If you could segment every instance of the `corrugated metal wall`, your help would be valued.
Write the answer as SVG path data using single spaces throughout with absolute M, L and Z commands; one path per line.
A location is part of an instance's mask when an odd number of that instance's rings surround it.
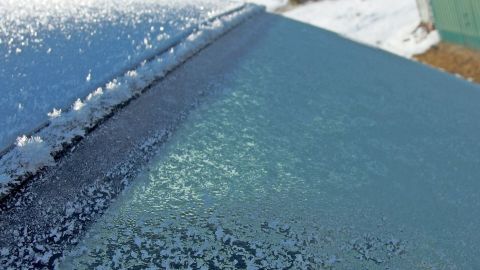
M 434 18 L 436 28 L 438 29 L 443 40 L 450 42 L 457 43 L 476 48 L 480 48 L 480 0 L 431 0 L 431 2 Z

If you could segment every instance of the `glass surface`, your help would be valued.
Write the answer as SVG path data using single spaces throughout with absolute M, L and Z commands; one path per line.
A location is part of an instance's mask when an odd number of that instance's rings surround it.
M 268 27 L 261 26 L 264 35 L 253 44 L 246 55 L 226 72 L 200 107 L 193 111 L 164 147 L 158 156 L 92 228 L 73 253 L 62 263 L 62 268 L 91 269 L 129 268 L 256 269 L 433 269 L 472 269 L 480 264 L 477 245 L 480 239 L 477 228 L 480 223 L 478 182 L 480 157 L 478 111 L 480 96 L 477 87 L 433 70 L 379 51 L 346 41 L 331 33 L 272 15 L 267 15 Z

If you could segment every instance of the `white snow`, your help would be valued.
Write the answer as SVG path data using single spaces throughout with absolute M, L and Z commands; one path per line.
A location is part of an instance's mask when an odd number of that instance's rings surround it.
M 287 5 L 288 1 L 289 0 L 250 0 L 247 2 L 251 2 L 256 4 L 265 6 L 268 11 L 273 11 L 283 6 Z
M 325 0 L 306 4 L 284 13 L 284 16 L 300 21 L 333 31 L 353 40 L 383 49 L 401 56 L 410 57 L 415 54 L 422 53 L 439 41 L 439 34 L 435 31 L 428 34 L 422 29 L 416 29 L 420 23 L 420 19 L 415 0 Z
M 33 173 L 46 166 L 53 164 L 53 156 L 76 138 L 84 136 L 86 131 L 111 112 L 117 106 L 137 95 L 151 82 L 162 77 L 169 71 L 187 59 L 197 51 L 212 41 L 227 30 L 261 10 L 255 6 L 242 4 L 231 6 L 231 12 L 217 14 L 195 24 L 189 25 L 167 44 L 175 46 L 166 52 L 153 57 L 150 61 L 143 61 L 137 68 L 125 72 L 92 92 L 84 99 L 77 98 L 70 110 L 63 112 L 54 108 L 48 115 L 50 119 L 48 125 L 36 133 L 34 137 L 20 136 L 15 147 L 0 158 L 0 174 L 7 175 L 10 179 L 0 181 L 0 196 L 5 195 L 20 178 L 27 173 Z

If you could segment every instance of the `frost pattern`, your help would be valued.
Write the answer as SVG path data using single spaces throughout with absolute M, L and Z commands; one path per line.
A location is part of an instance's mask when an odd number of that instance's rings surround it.
M 178 45 L 148 61 L 143 61 L 136 69 L 127 71 L 122 75 L 110 81 L 89 94 L 85 99 L 77 99 L 73 104 L 71 110 L 63 112 L 55 111 L 49 114 L 51 119 L 46 127 L 39 131 L 34 135 L 43 138 L 37 151 L 41 151 L 41 155 L 19 155 L 18 152 L 22 152 L 18 146 L 3 156 L 0 161 L 0 172 L 10 175 L 13 180 L 9 182 L 8 186 L 13 185 L 27 173 L 34 173 L 39 169 L 52 164 L 51 160 L 39 158 L 46 158 L 45 153 L 49 153 L 50 158 L 63 150 L 67 146 L 77 139 L 85 136 L 86 132 L 93 127 L 101 120 L 114 111 L 116 107 L 120 106 L 136 96 L 140 95 L 145 88 L 155 80 L 162 78 L 172 69 L 183 62 L 223 33 L 263 9 L 254 5 L 242 5 L 230 11 L 209 19 L 198 25 L 194 25 L 190 27 L 191 34 L 185 35 L 185 39 L 180 39 Z M 11 188 L 2 183 L 0 197 L 6 194 Z M 35 158 L 27 162 L 28 157 Z
M 0 194 L 8 192 L 9 188 L 8 186 L 18 183 L 18 179 L 7 176 L 9 171 L 15 171 L 17 175 L 24 175 L 33 174 L 43 168 L 54 164 L 54 160 L 52 156 L 50 147 L 44 142 L 40 136 L 29 137 L 25 136 L 18 137 L 16 141 L 16 147 L 2 160 L 5 173 L 0 174 Z
M 30 132 L 40 123 L 48 120 L 47 113 L 54 108 L 67 108 L 75 99 L 84 97 L 93 90 L 130 69 L 135 65 L 157 53 L 157 49 L 165 46 L 192 26 L 197 25 L 210 17 L 239 5 L 237 0 L 115 0 L 77 0 L 73 1 L 57 0 L 1 0 L 0 5 L 0 88 L 2 92 L 0 99 L 0 149 L 14 143 L 15 138 L 26 132 Z

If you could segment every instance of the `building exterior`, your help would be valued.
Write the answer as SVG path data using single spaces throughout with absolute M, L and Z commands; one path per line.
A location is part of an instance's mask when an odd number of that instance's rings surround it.
M 435 27 L 440 33 L 442 40 L 449 42 L 460 44 L 470 47 L 480 49 L 480 0 L 429 0 L 433 16 L 433 20 Z M 427 0 L 417 0 L 419 3 Z M 419 14 L 423 14 L 421 10 Z

